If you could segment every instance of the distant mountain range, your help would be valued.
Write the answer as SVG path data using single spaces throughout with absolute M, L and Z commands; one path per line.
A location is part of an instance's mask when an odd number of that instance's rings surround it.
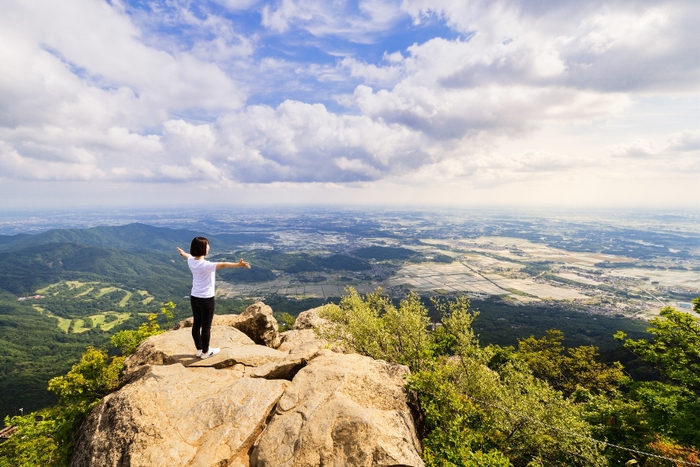
M 60 243 L 72 243 L 89 246 L 136 252 L 151 251 L 172 252 L 177 245 L 188 251 L 192 238 L 203 235 L 209 239 L 213 250 L 218 251 L 226 250 L 257 242 L 268 242 L 270 237 L 268 234 L 225 234 L 213 235 L 181 229 L 174 229 L 151 226 L 139 223 L 120 226 L 103 226 L 85 229 L 56 229 L 33 235 L 23 234 L 8 236 L 0 235 L 0 251 L 13 251 L 41 245 Z
M 246 258 L 253 265 L 253 269 L 244 271 L 239 270 L 221 271 L 221 278 L 238 282 L 258 282 L 276 279 L 275 270 L 293 274 L 329 271 L 364 271 L 371 268 L 371 261 L 418 259 L 423 255 L 410 249 L 378 246 L 357 249 L 349 254 L 335 254 L 327 257 L 293 252 L 289 253 L 266 249 L 249 249 L 252 244 L 270 243 L 271 234 L 225 234 L 213 235 L 188 230 L 157 227 L 136 223 L 120 226 L 97 227 L 86 229 L 57 229 L 34 235 L 24 234 L 0 237 L 0 288 L 16 295 L 30 294 L 42 286 L 64 280 L 107 280 L 134 289 L 145 289 L 156 295 L 181 294 L 189 277 L 186 263 L 178 257 L 174 247 L 179 246 L 187 251 L 192 238 L 205 235 L 211 242 L 213 261 L 236 261 L 244 249 Z
M 32 293 L 39 287 L 62 280 L 75 279 L 97 280 L 106 278 L 119 282 L 128 287 L 147 288 L 153 293 L 171 294 L 182 289 L 189 276 L 185 262 L 177 260 L 175 247 L 179 246 L 188 251 L 192 238 L 201 235 L 208 237 L 215 251 L 230 251 L 246 244 L 269 240 L 267 235 L 236 234 L 208 235 L 198 232 L 157 227 L 137 223 L 115 227 L 98 227 L 87 229 L 57 229 L 34 235 L 22 234 L 10 236 L 0 236 L 0 288 L 17 295 Z

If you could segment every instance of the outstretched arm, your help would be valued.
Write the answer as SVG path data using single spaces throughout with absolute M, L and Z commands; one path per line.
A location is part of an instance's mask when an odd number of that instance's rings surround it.
M 177 248 L 179 255 L 185 258 L 188 258 L 192 256 L 188 253 L 187 253 L 179 247 L 177 247 Z
M 225 262 L 217 263 L 216 269 L 229 268 L 246 268 L 250 269 L 251 267 L 249 263 L 245 261 L 241 258 L 238 263 L 229 263 Z

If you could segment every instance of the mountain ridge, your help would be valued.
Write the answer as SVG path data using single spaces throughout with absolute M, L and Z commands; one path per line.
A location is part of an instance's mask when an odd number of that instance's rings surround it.
M 220 251 L 241 246 L 247 244 L 268 239 L 269 234 L 229 233 L 212 235 L 197 231 L 153 226 L 141 223 L 132 223 L 118 226 L 100 226 L 84 229 L 53 229 L 37 234 L 19 234 L 8 236 L 0 235 L 0 251 L 12 251 L 29 247 L 55 243 L 73 243 L 120 250 L 145 251 L 169 251 L 178 245 L 186 248 L 195 236 L 206 236 L 210 241 L 212 248 Z

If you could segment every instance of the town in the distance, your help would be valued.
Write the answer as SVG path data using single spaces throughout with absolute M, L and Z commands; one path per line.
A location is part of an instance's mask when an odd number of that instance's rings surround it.
M 257 274 L 239 281 L 221 278 L 217 289 L 221 297 L 262 297 L 273 294 L 295 298 L 328 298 L 341 296 L 349 285 L 362 293 L 381 287 L 387 295 L 399 297 L 410 291 L 428 295 L 448 295 L 465 294 L 478 299 L 496 298 L 508 304 L 555 304 L 594 314 L 617 314 L 648 319 L 666 305 L 689 311 L 692 299 L 700 294 L 700 214 L 692 213 L 612 211 L 602 212 L 534 212 L 471 210 L 426 210 L 261 208 L 257 209 L 164 212 L 148 211 L 67 212 L 47 216 L 42 214 L 0 216 L 0 234 L 36 233 L 56 228 L 75 229 L 103 225 L 122 225 L 136 222 L 159 227 L 235 237 L 233 241 L 212 250 L 214 257 L 247 252 L 254 266 L 265 268 L 266 274 Z M 264 252 L 284 254 L 284 260 Z M 32 299 L 38 291 L 18 299 Z
M 339 299 L 352 288 L 363 294 L 379 289 L 397 302 L 412 291 L 421 297 L 435 326 L 442 320 L 433 299 L 452 300 L 463 295 L 470 297 L 472 310 L 480 312 L 473 326 L 480 343 L 513 346 L 521 339 L 545 334 L 550 328 L 563 331 L 566 346 L 592 345 L 600 349 L 603 360 L 611 362 L 626 358 L 612 334 L 622 331 L 633 338 L 643 338 L 650 319 L 666 306 L 692 313 L 692 300 L 700 295 L 700 214 L 685 212 L 541 212 L 441 209 L 427 210 L 302 208 L 297 207 L 167 211 L 143 209 L 30 212 L 0 212 L 0 388 L 0 417 L 41 409 L 57 402 L 55 395 L 47 391 L 47 380 L 66 373 L 88 347 L 110 348 L 110 337 L 119 331 L 136 329 L 168 303 L 173 304 L 175 321 L 190 317 L 189 294 L 192 276 L 175 247 L 188 248 L 192 237 L 203 234 L 211 240 L 211 261 L 249 261 L 253 268 L 220 270 L 217 274 L 217 314 L 239 313 L 258 299 L 271 306 L 282 330 L 301 312 Z

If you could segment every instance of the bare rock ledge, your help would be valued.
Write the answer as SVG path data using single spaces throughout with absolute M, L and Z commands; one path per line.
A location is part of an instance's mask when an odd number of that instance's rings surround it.
M 408 368 L 358 355 L 333 353 L 312 329 L 324 323 L 313 309 L 300 316 L 299 327 L 280 335 L 270 307 L 258 302 L 241 315 L 217 316 L 212 327 L 212 345 L 222 348 L 220 354 L 204 360 L 195 357 L 190 328 L 184 321 L 172 331 L 147 339 L 126 362 L 122 378 L 123 387 L 103 399 L 89 415 L 77 434 L 71 467 L 312 467 L 316 466 L 351 467 L 423 467 L 419 443 L 404 389 Z

